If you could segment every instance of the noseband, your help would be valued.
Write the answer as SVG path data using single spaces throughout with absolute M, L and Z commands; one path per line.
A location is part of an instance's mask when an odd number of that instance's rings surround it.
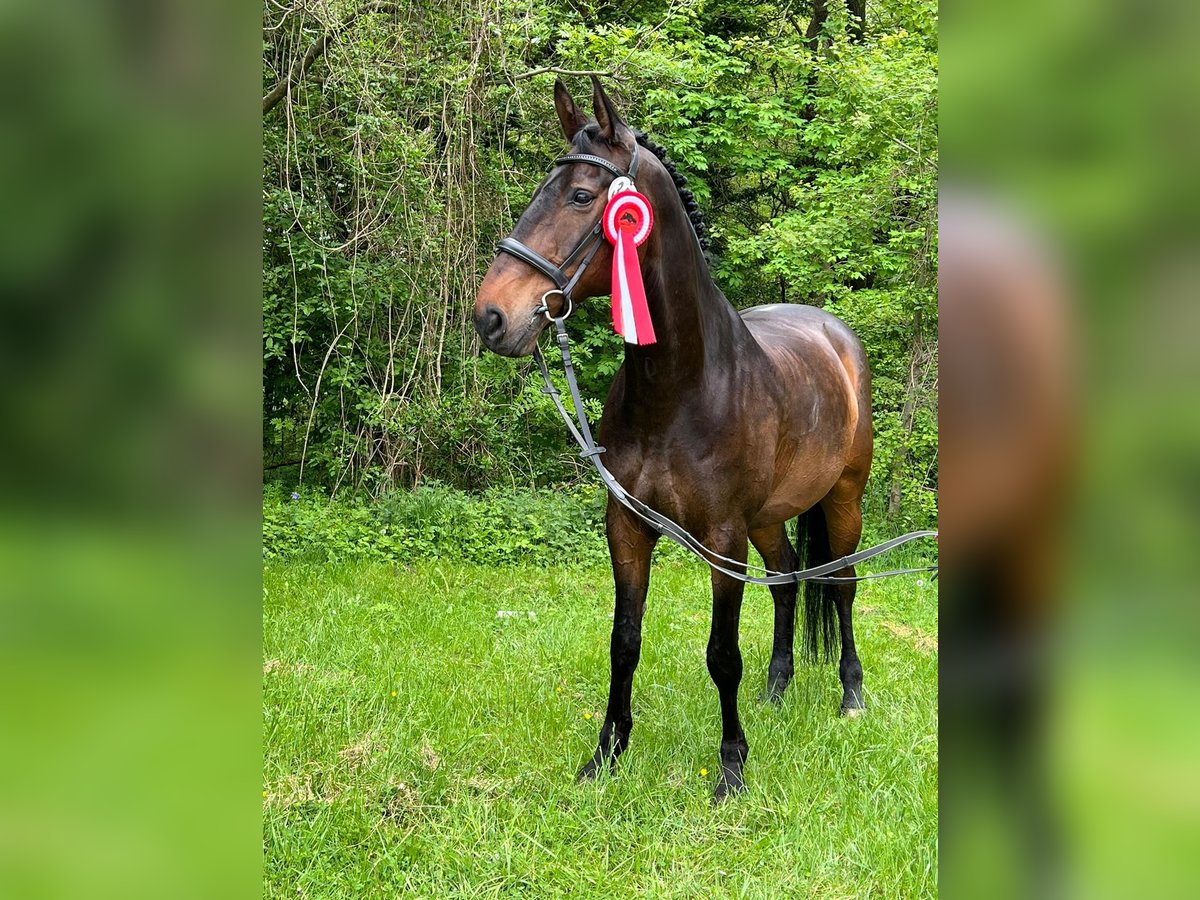
M 603 214 L 594 226 L 579 242 L 562 263 L 554 264 L 519 240 L 510 236 L 499 240 L 496 253 L 507 253 L 528 264 L 551 280 L 557 286 L 543 294 L 541 305 L 534 312 L 534 316 L 541 314 L 551 318 L 547 302 L 549 295 L 557 293 L 562 296 L 565 306 L 559 317 L 566 318 L 573 310 L 572 292 L 604 241 L 603 228 Z M 612 161 L 590 154 L 570 154 L 559 157 L 554 162 L 555 166 L 581 162 L 597 166 L 611 173 L 615 179 L 626 177 L 632 181 L 636 177 L 639 161 L 639 147 L 635 140 L 628 172 L 622 172 Z M 572 275 L 568 275 L 566 270 L 578 260 L 579 264 Z

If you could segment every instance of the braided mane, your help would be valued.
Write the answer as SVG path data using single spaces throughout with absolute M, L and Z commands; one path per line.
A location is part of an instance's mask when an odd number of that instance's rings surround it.
M 646 134 L 635 129 L 633 132 L 638 144 L 653 153 L 659 160 L 671 177 L 696 234 L 702 249 L 707 256 L 710 248 L 706 224 L 692 191 L 686 187 L 688 179 L 679 172 L 674 162 L 668 157 L 665 149 L 651 140 Z
M 711 250 L 707 227 L 693 193 L 687 186 L 687 178 L 679 172 L 675 164 L 667 155 L 666 150 L 648 137 L 645 133 L 631 127 L 630 129 L 639 145 L 655 155 L 671 177 L 706 258 L 710 255 Z M 593 121 L 581 130 L 572 145 L 579 151 L 586 152 L 588 143 L 599 138 L 599 126 Z

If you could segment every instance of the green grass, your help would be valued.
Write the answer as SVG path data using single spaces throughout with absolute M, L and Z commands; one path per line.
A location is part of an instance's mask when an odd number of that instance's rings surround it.
M 936 895 L 937 777 L 937 586 L 906 576 L 860 587 L 856 620 L 869 709 L 859 720 L 837 717 L 840 693 L 835 666 L 801 667 L 781 706 L 760 704 L 771 634 L 771 604 L 766 588 L 748 588 L 743 612 L 741 712 L 750 750 L 747 793 L 716 809 L 711 804 L 719 737 L 718 701 L 704 664 L 710 600 L 707 576 L 697 564 L 656 563 L 634 691 L 635 729 L 617 776 L 577 787 L 573 775 L 593 750 L 607 695 L 611 578 L 605 569 L 486 568 L 452 563 L 305 565 L 272 560 L 264 575 L 264 825 L 266 897 L 558 897 L 916 897 Z M 502 609 L 536 616 L 497 617 Z

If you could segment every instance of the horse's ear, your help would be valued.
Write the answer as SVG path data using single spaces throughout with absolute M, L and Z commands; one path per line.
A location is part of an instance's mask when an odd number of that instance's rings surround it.
M 554 95 L 556 111 L 565 137 L 569 143 L 578 131 L 587 123 L 587 117 L 576 105 L 560 78 L 555 80 Z
M 595 118 L 600 127 L 602 136 L 609 142 L 614 144 L 618 142 L 618 130 L 624 124 L 611 101 L 605 92 L 598 78 L 594 74 L 591 78 L 593 86 L 593 108 Z

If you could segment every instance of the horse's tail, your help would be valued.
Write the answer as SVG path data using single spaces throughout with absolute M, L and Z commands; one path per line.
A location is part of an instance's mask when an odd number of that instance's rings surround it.
M 831 662 L 835 657 L 836 649 L 840 647 L 839 629 L 835 604 L 835 583 L 807 581 L 803 584 L 804 602 L 802 653 L 808 662 Z M 799 557 L 799 569 L 805 569 L 831 561 L 832 556 L 825 515 L 819 503 L 798 516 L 796 549 Z

